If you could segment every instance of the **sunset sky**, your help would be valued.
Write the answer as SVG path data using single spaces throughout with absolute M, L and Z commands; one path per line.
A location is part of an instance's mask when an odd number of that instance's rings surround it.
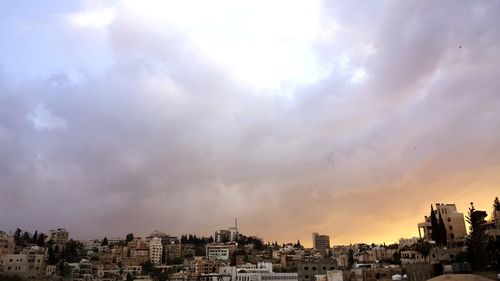
M 241 233 L 260 236 L 266 241 L 299 241 L 310 246 L 312 231 L 330 235 L 332 245 L 361 242 L 389 243 L 418 234 L 416 226 L 434 203 L 455 203 L 464 214 L 472 200 L 478 209 L 490 211 L 494 197 L 500 195 L 500 1 L 325 1 L 314 0 L 112 1 L 0 1 L 0 230 L 47 231 L 61 226 L 68 229 L 72 237 L 82 239 L 121 236 L 133 231 L 138 237 L 157 229 L 175 235 L 186 233 L 211 236 L 214 230 L 229 227 L 237 216 Z

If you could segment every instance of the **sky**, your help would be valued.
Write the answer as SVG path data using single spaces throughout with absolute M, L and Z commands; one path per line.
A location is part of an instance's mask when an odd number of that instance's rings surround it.
M 478 209 L 491 210 L 493 199 L 500 194 L 500 1 L 461 1 L 334 1 L 307 0 L 201 1 L 120 0 L 114 1 L 0 1 L 0 230 L 46 231 L 59 227 L 67 228 L 73 238 L 84 239 L 146 234 L 156 229 L 175 235 L 189 232 L 204 236 L 232 225 L 236 216 L 241 233 L 260 236 L 266 241 L 297 241 L 311 246 L 311 232 L 329 234 L 333 245 L 362 242 L 389 243 L 418 234 L 417 225 L 436 203 L 455 203 L 464 214 L 472 201 Z

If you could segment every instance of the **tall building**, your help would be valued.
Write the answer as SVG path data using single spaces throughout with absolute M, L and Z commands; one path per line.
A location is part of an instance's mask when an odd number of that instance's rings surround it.
M 69 238 L 69 233 L 66 229 L 60 228 L 59 228 L 55 230 L 50 230 L 49 239 L 50 240 L 54 243 L 54 246 L 57 245 L 61 248 L 68 242 Z
M 327 235 L 321 235 L 317 233 L 313 233 L 312 236 L 313 244 L 313 248 L 317 250 L 324 251 L 330 249 L 330 243 L 329 236 Z
M 149 255 L 150 261 L 154 264 L 159 264 L 162 262 L 163 246 L 160 238 L 156 237 L 153 237 L 150 242 L 149 245 Z
M 467 234 L 464 217 L 463 213 L 458 212 L 455 204 L 445 204 L 437 203 L 434 212 L 437 218 L 441 214 L 446 229 L 447 237 L 447 242 L 449 243 L 464 242 Z M 431 240 L 432 229 L 431 224 L 431 220 L 429 216 L 424 216 L 425 221 L 418 224 L 419 237 L 427 240 Z

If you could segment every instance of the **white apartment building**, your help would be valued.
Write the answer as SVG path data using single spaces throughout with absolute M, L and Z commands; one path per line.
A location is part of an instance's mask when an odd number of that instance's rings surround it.
M 161 242 L 161 239 L 157 237 L 153 237 L 150 242 L 149 245 L 149 253 L 150 261 L 154 264 L 160 264 L 162 260 L 163 248 L 163 246 Z

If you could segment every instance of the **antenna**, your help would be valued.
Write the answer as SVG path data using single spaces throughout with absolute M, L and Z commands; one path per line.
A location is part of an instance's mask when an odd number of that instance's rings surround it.
M 235 227 L 237 231 L 237 218 L 235 218 Z

